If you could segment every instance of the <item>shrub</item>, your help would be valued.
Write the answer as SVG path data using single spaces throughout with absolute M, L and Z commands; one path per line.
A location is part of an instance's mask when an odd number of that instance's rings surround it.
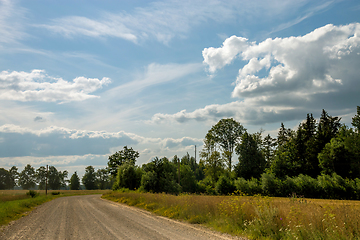
M 25 194 L 32 197 L 33 198 L 34 198 L 39 194 L 37 192 L 33 190 L 30 190 Z
M 215 187 L 216 191 L 218 194 L 227 195 L 233 193 L 236 189 L 236 188 L 232 181 L 228 176 L 224 175 L 222 175 L 217 182 Z
M 270 196 L 274 196 L 278 195 L 278 191 L 279 187 L 278 184 L 278 180 L 273 173 L 263 173 L 261 176 L 261 183 L 262 189 L 264 194 Z
M 60 192 L 53 192 L 50 194 L 55 195 L 60 195 Z

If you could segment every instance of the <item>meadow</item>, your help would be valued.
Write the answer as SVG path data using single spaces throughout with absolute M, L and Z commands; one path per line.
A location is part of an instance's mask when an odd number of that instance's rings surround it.
M 190 195 L 184 194 L 179 196 L 164 194 L 143 193 L 134 191 L 118 191 L 102 195 L 103 198 L 141 208 L 155 213 L 159 215 L 175 219 L 186 221 L 193 224 L 202 224 L 215 230 L 232 234 L 232 235 L 243 236 L 253 239 L 360 239 L 360 233 L 359 218 L 360 214 L 360 201 L 340 200 L 307 199 L 294 195 L 288 198 L 281 198 L 258 196 L 245 196 L 239 192 L 230 196 L 220 196 Z
M 94 194 L 102 194 L 110 191 L 107 190 L 48 190 L 48 195 L 45 195 L 45 190 L 38 190 L 35 197 L 31 197 L 28 190 L 0 190 L 0 226 L 5 225 L 12 221 L 22 217 L 26 215 L 35 207 L 53 199 L 57 197 L 77 195 Z

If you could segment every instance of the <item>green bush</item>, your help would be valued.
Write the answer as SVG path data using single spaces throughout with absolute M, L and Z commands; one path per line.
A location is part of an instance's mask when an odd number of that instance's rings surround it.
M 221 175 L 219 179 L 216 184 L 215 189 L 217 193 L 218 194 L 223 195 L 227 195 L 233 193 L 236 189 L 236 188 L 232 181 L 228 176 L 224 175 Z
M 276 196 L 278 195 L 279 185 L 279 179 L 276 178 L 274 174 L 270 173 L 263 173 L 261 176 L 261 183 L 262 189 L 264 194 L 270 196 Z
M 32 190 L 30 190 L 25 194 L 32 197 L 33 198 L 34 198 L 38 195 L 39 195 L 36 191 Z
M 50 194 L 55 195 L 60 195 L 60 192 L 53 192 Z

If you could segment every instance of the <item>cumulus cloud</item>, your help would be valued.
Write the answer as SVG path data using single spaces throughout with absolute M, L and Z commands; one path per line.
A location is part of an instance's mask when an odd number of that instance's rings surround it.
M 356 103 L 360 101 L 359 89 L 360 85 L 358 74 L 358 66 L 360 66 L 360 23 L 354 23 L 342 26 L 327 25 L 317 29 L 303 36 L 283 38 L 267 39 L 259 43 L 251 42 L 244 38 L 233 36 L 225 40 L 222 46 L 218 48 L 207 48 L 203 50 L 204 63 L 208 66 L 210 73 L 214 74 L 218 70 L 233 62 L 237 58 L 246 64 L 239 69 L 232 96 L 241 100 L 222 105 L 213 104 L 191 112 L 183 110 L 174 114 L 165 114 L 159 113 L 154 115 L 151 122 L 160 122 L 169 120 L 181 123 L 191 120 L 201 121 L 216 120 L 226 117 L 234 117 L 244 123 L 257 124 L 262 124 L 271 122 L 301 119 L 309 112 L 317 113 L 322 109 L 332 110 L 332 114 L 347 114 L 356 108 Z M 355 103 L 351 107 L 349 103 Z
M 22 72 L 12 71 L 14 72 L 2 71 L 0 74 L 0 100 L 31 101 L 55 102 L 59 101 L 63 102 L 80 101 L 92 98 L 96 98 L 99 96 L 91 95 L 89 94 L 110 83 L 110 79 L 105 77 L 100 80 L 96 78 L 77 77 L 71 82 L 65 80 L 61 78 L 52 77 L 47 75 L 44 70 L 36 70 L 36 69 L 29 72 Z
M 335 26 L 330 24 L 317 29 L 310 33 L 303 36 L 295 37 L 268 39 L 258 44 L 254 43 L 248 43 L 243 40 L 234 42 L 234 45 L 229 45 L 227 40 L 238 39 L 237 37 L 232 37 L 226 40 L 221 48 L 208 48 L 203 51 L 204 61 L 212 72 L 228 64 L 236 57 L 248 62 L 244 67 L 239 70 L 239 74 L 236 80 L 236 85 L 232 95 L 239 98 L 259 96 L 267 96 L 271 94 L 278 94 L 291 91 L 295 94 L 304 94 L 307 98 L 319 93 L 336 92 L 343 88 L 360 84 L 355 75 L 356 69 L 353 68 L 353 62 L 360 63 L 360 23 L 355 23 L 343 26 Z M 267 76 L 263 77 L 255 75 L 264 69 L 267 70 Z M 212 60 L 221 57 L 221 61 Z M 232 51 L 231 55 L 227 54 Z

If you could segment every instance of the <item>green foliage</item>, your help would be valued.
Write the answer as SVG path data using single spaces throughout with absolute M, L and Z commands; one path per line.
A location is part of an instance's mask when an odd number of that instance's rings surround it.
M 160 159 L 155 157 L 151 162 L 142 166 L 142 169 L 144 173 L 141 180 L 141 188 L 147 191 L 172 193 L 176 194 L 180 192 L 181 188 L 177 181 L 177 166 L 171 162 L 165 157 Z
M 12 188 L 11 183 L 11 175 L 6 169 L 2 168 L 0 168 L 0 190 L 6 189 L 10 189 Z
M 96 184 L 98 189 L 110 189 L 111 187 L 111 182 L 108 169 L 98 169 L 96 172 Z
M 232 180 L 225 174 L 223 176 L 222 174 L 217 182 L 216 181 L 215 188 L 216 192 L 221 195 L 228 195 L 233 193 L 236 189 L 236 188 Z
M 96 189 L 96 177 L 95 170 L 93 166 L 89 166 L 85 168 L 85 173 L 83 177 L 82 178 L 82 182 L 87 190 L 91 190 Z
M 236 121 L 231 118 L 227 119 L 222 119 L 208 131 L 208 133 L 206 136 L 206 141 L 213 145 L 218 144 L 222 151 L 224 157 L 225 157 L 229 172 L 232 170 L 232 155 L 237 143 L 239 142 L 242 135 L 246 130 L 240 123 Z
M 19 184 L 23 189 L 27 190 L 31 188 L 34 188 L 36 184 L 36 176 L 35 169 L 29 164 L 27 164 L 24 169 L 19 175 Z
M 114 176 L 117 174 L 117 170 L 120 165 L 127 163 L 125 164 L 135 165 L 136 160 L 139 156 L 139 153 L 131 148 L 128 148 L 126 145 L 125 147 L 124 145 L 123 150 L 119 151 L 108 157 L 108 165 L 109 171 L 112 176 Z
M 120 166 L 119 165 L 118 172 L 116 178 L 116 182 L 113 187 L 114 190 L 121 188 L 127 188 L 131 190 L 133 190 L 139 188 L 141 183 L 142 176 L 142 172 L 141 168 L 139 168 L 130 164 L 124 164 Z
M 66 187 L 66 183 L 65 178 L 67 178 L 68 173 L 66 170 L 62 172 L 57 170 L 56 167 L 52 166 L 49 166 L 48 177 L 48 185 L 49 189 L 58 190 L 62 187 Z
M 33 198 L 34 198 L 39 195 L 36 191 L 32 190 L 30 190 L 25 194 L 27 195 Z
M 236 152 L 239 156 L 239 163 L 235 167 L 235 172 L 238 177 L 242 177 L 246 179 L 250 179 L 252 177 L 259 178 L 263 172 L 265 168 L 266 162 L 264 157 L 260 149 L 259 142 L 262 142 L 256 140 L 259 136 L 245 132 L 241 138 L 241 142 L 236 148 Z
M 40 166 L 36 171 L 36 180 L 38 184 L 38 188 L 41 190 L 44 190 L 46 188 L 46 184 L 47 172 L 45 167 L 44 166 Z
M 71 176 L 70 181 L 70 190 L 79 190 L 80 188 L 80 179 L 76 171 L 75 171 L 73 175 Z
M 193 193 L 195 193 L 197 189 L 196 178 L 194 172 L 191 168 L 190 165 L 181 165 L 180 168 L 180 184 L 182 188 L 182 192 Z

